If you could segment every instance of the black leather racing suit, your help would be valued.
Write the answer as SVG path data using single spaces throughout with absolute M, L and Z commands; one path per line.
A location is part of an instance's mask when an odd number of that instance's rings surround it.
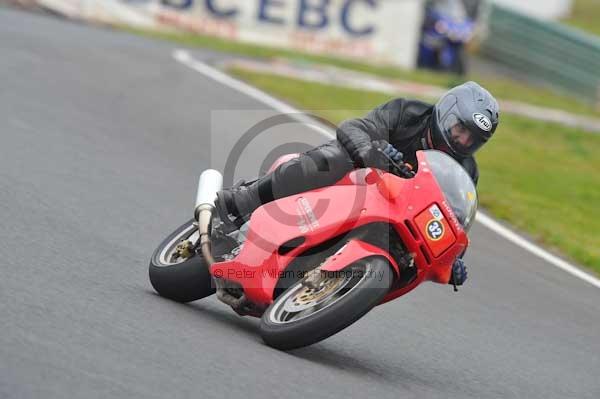
M 416 151 L 429 148 L 427 136 L 433 110 L 433 105 L 418 101 L 397 98 L 370 111 L 366 117 L 348 120 L 339 125 L 336 133 L 337 139 L 303 153 L 297 158 L 280 165 L 273 173 L 266 175 L 238 190 L 230 193 L 236 205 L 227 204 L 228 212 L 237 215 L 247 216 L 260 205 L 274 200 L 302 192 L 334 184 L 354 168 L 360 166 L 354 160 L 359 149 L 369 145 L 374 140 L 386 140 L 404 154 L 404 162 L 408 162 L 416 169 Z M 474 157 L 458 159 L 476 184 L 478 179 L 478 170 Z

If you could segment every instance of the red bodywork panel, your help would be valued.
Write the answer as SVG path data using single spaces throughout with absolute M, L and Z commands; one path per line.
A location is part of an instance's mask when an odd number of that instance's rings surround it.
M 434 257 L 438 257 L 455 243 L 456 237 L 454 233 L 453 233 L 447 220 L 443 215 L 437 204 L 432 204 L 429 208 L 420 213 L 414 220 L 421 237 L 424 239 L 427 246 L 431 251 Z
M 399 275 L 400 269 L 396 261 L 390 256 L 389 252 L 358 239 L 352 239 L 333 255 L 328 258 L 321 266 L 321 270 L 331 272 L 340 271 L 348 265 L 353 263 L 361 259 L 374 256 L 378 256 L 386 258 L 390 263 L 396 275 Z
M 280 277 L 294 258 L 308 249 L 360 226 L 375 222 L 389 222 L 396 230 L 408 252 L 413 254 L 417 271 L 416 278 L 408 285 L 392 291 L 386 297 L 383 302 L 391 300 L 408 292 L 425 280 L 446 284 L 449 280 L 452 262 L 467 248 L 469 239 L 447 203 L 435 179 L 429 170 L 423 153 L 418 153 L 419 171 L 413 179 L 404 179 L 378 170 L 366 169 L 355 170 L 349 173 L 335 185 L 290 196 L 263 205 L 252 214 L 247 238 L 239 254 L 231 261 L 219 262 L 212 265 L 211 272 L 214 276 L 234 281 L 242 286 L 248 300 L 265 305 L 272 303 L 274 290 Z M 336 254 L 327 259 L 324 266 L 331 271 L 340 269 L 356 260 L 369 256 L 382 256 L 388 259 L 398 274 L 398 266 L 386 251 L 361 241 L 353 239 Z M 279 250 L 284 243 L 296 241 L 294 248 L 282 255 Z

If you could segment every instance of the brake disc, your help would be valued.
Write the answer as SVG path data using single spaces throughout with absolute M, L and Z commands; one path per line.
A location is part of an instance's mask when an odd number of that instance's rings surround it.
M 286 312 L 295 313 L 305 310 L 318 305 L 326 300 L 343 288 L 348 280 L 342 277 L 338 277 L 334 278 L 323 278 L 316 287 L 310 287 L 303 284 L 291 297 L 287 299 L 283 308 Z

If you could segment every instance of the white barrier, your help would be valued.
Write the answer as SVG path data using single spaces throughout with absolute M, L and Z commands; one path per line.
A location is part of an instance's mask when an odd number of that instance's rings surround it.
M 423 0 L 145 0 L 38 0 L 40 4 L 69 16 L 149 27 L 171 27 L 248 43 L 299 50 L 313 53 L 355 58 L 369 62 L 388 63 L 410 68 L 415 67 L 423 12 Z
M 160 22 L 205 34 L 214 35 L 240 41 L 294 49 L 310 52 L 359 58 L 376 62 L 393 63 L 408 67 L 415 65 L 423 7 L 422 0 L 164 0 L 157 15 Z

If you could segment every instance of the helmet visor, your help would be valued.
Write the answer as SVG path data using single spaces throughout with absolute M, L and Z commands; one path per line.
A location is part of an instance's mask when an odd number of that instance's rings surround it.
M 447 114 L 442 122 L 441 126 L 448 144 L 454 152 L 464 156 L 469 156 L 476 152 L 485 142 L 478 132 L 474 132 L 453 113 Z

